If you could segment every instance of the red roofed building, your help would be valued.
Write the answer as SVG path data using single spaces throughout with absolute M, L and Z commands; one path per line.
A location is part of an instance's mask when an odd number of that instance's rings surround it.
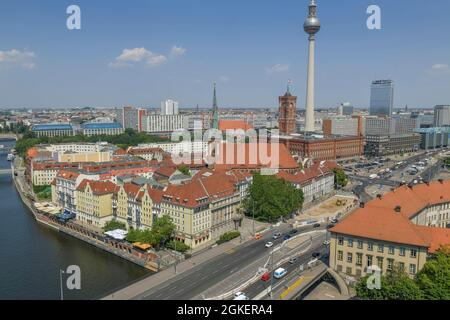
M 84 179 L 79 185 L 76 190 L 77 208 L 76 219 L 79 223 L 98 228 L 104 227 L 106 223 L 113 219 L 112 202 L 112 198 L 117 186 L 110 181 L 95 181 Z
M 253 127 L 245 121 L 243 120 L 219 120 L 219 130 L 223 131 L 234 130 L 243 130 L 245 131 L 253 129 Z
M 251 180 L 250 175 L 231 172 L 216 171 L 214 172 L 206 172 L 200 173 L 194 177 L 190 183 L 178 186 L 171 185 L 163 192 L 161 206 L 161 214 L 170 216 L 177 228 L 177 239 L 194 248 L 210 242 L 215 239 L 219 238 L 223 233 L 234 229 L 239 226 L 241 217 L 238 212 L 242 199 L 241 195 L 246 189 Z
M 290 154 L 287 148 L 283 144 L 273 143 L 222 143 L 213 151 L 211 158 L 207 162 L 213 167 L 218 170 L 223 170 L 227 171 L 231 170 L 235 170 L 243 172 L 249 172 L 260 171 L 264 169 L 278 170 L 280 171 L 295 172 L 300 167 Z
M 426 262 L 428 256 L 433 253 L 441 246 L 450 246 L 450 232 L 447 228 L 450 223 L 450 181 L 441 181 L 410 187 L 403 186 L 390 193 L 369 202 L 331 229 L 330 266 L 338 272 L 357 277 L 364 276 L 370 266 L 378 266 L 383 272 L 387 272 L 395 266 L 399 266 L 412 276 L 416 275 Z
M 317 161 L 309 167 L 299 170 L 294 173 L 291 173 L 282 171 L 277 174 L 278 177 L 290 182 L 297 188 L 302 190 L 304 195 L 304 205 L 308 204 L 327 196 L 330 196 L 334 190 L 334 174 L 330 168 L 334 166 L 333 164 L 328 164 L 327 161 Z

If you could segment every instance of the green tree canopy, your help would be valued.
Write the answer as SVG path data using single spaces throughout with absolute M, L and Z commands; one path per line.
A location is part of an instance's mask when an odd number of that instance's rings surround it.
M 253 182 L 248 191 L 248 196 L 244 201 L 244 205 L 247 212 L 254 213 L 255 218 L 265 221 L 275 222 L 282 217 L 285 217 L 293 213 L 302 208 L 304 199 L 302 190 L 296 188 L 290 183 L 275 176 L 268 176 L 259 174 L 255 174 L 253 178 Z
M 365 276 L 359 280 L 356 286 L 356 292 L 358 297 L 373 300 L 415 300 L 422 299 L 422 293 L 416 282 L 408 276 L 404 270 L 395 267 L 391 272 L 381 276 L 381 289 L 369 289 L 367 285 L 367 281 L 370 276 Z
M 424 266 L 418 274 L 417 281 L 425 299 L 434 300 L 450 300 L 450 246 L 446 246 L 440 248 L 435 255 L 434 255 L 426 262 Z
M 343 187 L 347 186 L 348 182 L 348 180 L 346 174 L 344 170 L 340 168 L 336 168 L 338 169 L 333 169 L 333 171 L 335 175 L 335 186 L 338 187 L 338 186 Z

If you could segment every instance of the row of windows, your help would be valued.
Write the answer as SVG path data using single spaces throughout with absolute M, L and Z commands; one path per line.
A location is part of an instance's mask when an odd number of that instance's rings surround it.
M 384 244 L 377 244 L 377 252 L 382 253 L 384 253 L 387 248 L 387 250 L 388 254 L 395 255 L 398 248 L 399 254 L 401 256 L 406 256 L 406 252 L 407 250 L 403 247 L 396 248 L 394 245 L 390 245 L 386 248 Z M 419 252 L 415 249 L 410 249 L 409 252 L 409 256 L 412 258 L 416 258 L 418 253 Z M 360 240 L 356 240 L 356 245 L 357 249 L 364 249 L 364 241 Z M 347 239 L 347 247 L 352 248 L 355 246 L 355 241 L 352 239 Z M 374 251 L 374 243 L 372 242 L 367 242 L 367 251 Z M 338 237 L 338 245 L 340 246 L 344 246 L 345 241 L 344 237 Z
M 352 253 L 347 253 L 346 258 L 346 263 L 353 263 L 354 259 L 356 266 L 363 267 L 363 259 L 364 255 L 361 253 L 356 253 L 356 256 Z M 386 261 L 387 261 L 386 270 L 391 271 L 393 270 L 395 264 L 395 260 L 391 258 L 387 258 Z M 371 255 L 366 255 L 366 268 L 374 266 L 374 257 Z M 376 265 L 383 271 L 385 257 L 376 257 Z M 409 273 L 414 275 L 417 271 L 417 267 L 416 264 L 411 263 L 409 266 Z M 338 251 L 337 260 L 340 261 L 344 261 L 344 255 L 343 251 Z M 405 270 L 405 266 L 404 262 L 397 262 L 397 264 L 400 269 Z

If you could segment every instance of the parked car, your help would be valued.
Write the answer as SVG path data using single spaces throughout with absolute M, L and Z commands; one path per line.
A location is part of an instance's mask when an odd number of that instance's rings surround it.
M 276 240 L 280 238 L 281 237 L 281 233 L 277 232 L 276 231 L 273 235 L 273 239 Z
M 297 257 L 294 257 L 290 259 L 289 262 L 290 264 L 294 264 L 298 259 Z
M 314 252 L 312 255 L 313 258 L 319 258 L 321 254 L 319 253 L 321 252 Z
M 312 226 L 315 228 L 317 228 L 321 227 L 321 224 L 319 223 L 317 223 Z
M 292 237 L 288 234 L 286 234 L 283 238 L 284 241 L 288 240 Z
M 294 229 L 290 231 L 290 234 L 293 235 L 298 233 L 298 230 Z
M 274 243 L 273 245 L 273 242 L 267 242 L 265 245 L 266 248 L 270 248 L 273 247 Z
M 335 227 L 335 224 L 331 224 L 333 223 L 327 225 L 327 229 L 331 229 L 331 228 Z

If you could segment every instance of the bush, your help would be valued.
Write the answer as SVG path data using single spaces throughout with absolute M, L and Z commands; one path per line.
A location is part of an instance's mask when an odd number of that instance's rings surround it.
M 240 232 L 238 231 L 229 231 L 231 232 L 224 233 L 219 239 L 216 243 L 220 245 L 221 244 L 228 242 L 236 238 L 240 237 Z
M 126 228 L 125 224 L 114 220 L 110 220 L 112 221 L 107 222 L 103 228 L 104 231 L 106 232 L 119 229 L 124 230 L 126 230 Z
M 189 246 L 182 242 L 178 241 L 172 241 L 174 240 L 170 241 L 166 244 L 166 248 L 174 250 L 178 252 L 184 253 L 188 251 L 190 248 Z

